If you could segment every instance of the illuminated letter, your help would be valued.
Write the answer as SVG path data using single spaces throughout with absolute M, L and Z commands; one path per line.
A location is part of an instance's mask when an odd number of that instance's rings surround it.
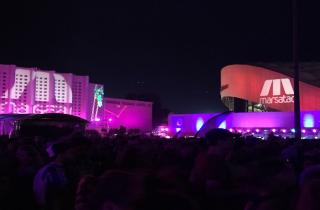
M 260 96 L 267 96 L 268 95 L 272 84 L 272 80 L 266 80 L 264 83 L 262 90 L 260 94 Z
M 289 95 L 293 95 L 294 93 L 290 80 L 287 78 L 283 79 L 281 79 L 282 85 L 284 89 L 285 93 L 285 94 Z

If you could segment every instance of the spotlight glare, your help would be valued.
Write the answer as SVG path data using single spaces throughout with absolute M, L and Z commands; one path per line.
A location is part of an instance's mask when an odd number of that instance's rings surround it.
M 196 124 L 196 131 L 199 131 L 203 125 L 204 123 L 204 121 L 201 117 L 197 119 Z

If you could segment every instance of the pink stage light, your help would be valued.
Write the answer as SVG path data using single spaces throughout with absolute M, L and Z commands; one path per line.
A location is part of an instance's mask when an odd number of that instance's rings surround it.
M 312 132 L 315 133 L 318 131 L 316 129 L 312 129 Z
M 272 132 L 276 132 L 277 130 L 276 129 L 272 129 Z
M 255 129 L 255 130 L 258 134 L 260 131 L 260 129 Z
M 231 128 L 228 130 L 231 132 L 235 131 Z
M 238 133 L 242 133 L 242 130 L 240 129 L 237 130 Z
M 112 118 L 109 118 L 108 121 L 111 122 L 112 122 Z
M 306 130 L 304 129 L 300 130 L 303 132 L 301 133 L 306 133 Z
M 163 125 L 160 129 L 161 132 L 168 132 L 169 131 L 168 127 L 163 127 Z
M 95 118 L 94 121 L 98 122 L 102 119 L 99 118 Z
M 245 131 L 249 133 L 250 131 L 250 129 L 248 129 Z
M 286 129 L 282 129 L 282 132 L 285 133 L 288 131 Z

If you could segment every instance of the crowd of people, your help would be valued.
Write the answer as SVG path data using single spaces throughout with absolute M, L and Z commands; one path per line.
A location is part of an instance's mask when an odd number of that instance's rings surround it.
M 195 210 L 303 210 L 320 210 L 320 142 L 316 140 L 294 140 L 271 137 L 267 140 L 262 140 L 251 137 L 243 137 L 211 132 L 204 138 L 191 138 L 163 139 L 156 137 L 118 135 L 111 138 L 87 137 L 79 135 L 49 141 L 41 137 L 9 139 L 3 135 L 0 140 L 0 210 L 10 210 L 30 209 L 37 210 Z

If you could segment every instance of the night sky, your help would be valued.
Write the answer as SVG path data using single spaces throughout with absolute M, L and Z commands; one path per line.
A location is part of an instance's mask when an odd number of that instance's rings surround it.
M 291 0 L 261 0 L 249 1 L 245 0 L 177 1 L 152 0 L 140 1 L 129 0 L 107 1 L 82 0 L 64 1 L 10 1 L 0 4 L 0 64 L 14 64 L 24 67 L 38 67 L 45 70 L 53 69 L 59 72 L 68 72 L 90 76 L 92 82 L 104 84 L 106 97 L 123 97 L 129 93 L 153 93 L 159 95 L 164 106 L 177 113 L 211 112 L 224 110 L 219 94 L 220 69 L 225 65 L 239 63 L 272 62 L 282 62 L 291 61 Z M 301 1 L 300 10 L 300 59 L 306 61 L 320 61 L 320 14 L 318 1 Z

